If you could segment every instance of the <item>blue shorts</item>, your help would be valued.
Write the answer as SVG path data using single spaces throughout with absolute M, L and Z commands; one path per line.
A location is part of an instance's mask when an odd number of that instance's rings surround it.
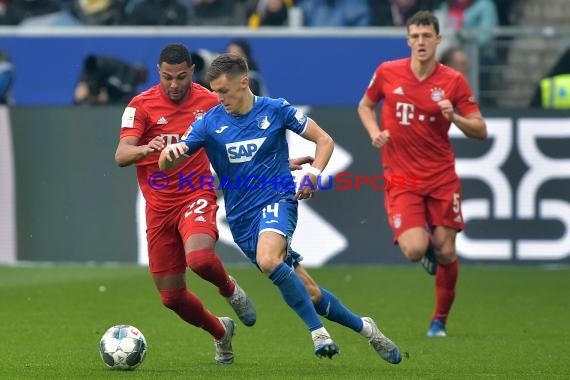
M 297 222 L 297 202 L 282 200 L 279 202 L 273 203 L 266 206 L 264 208 L 253 221 L 251 231 L 250 237 L 245 240 L 236 243 L 253 264 L 257 265 L 256 258 L 256 253 L 259 236 L 262 232 L 272 231 L 284 236 L 287 242 L 287 254 L 284 261 L 290 266 L 295 266 L 302 260 L 302 256 L 291 249 L 290 244 Z

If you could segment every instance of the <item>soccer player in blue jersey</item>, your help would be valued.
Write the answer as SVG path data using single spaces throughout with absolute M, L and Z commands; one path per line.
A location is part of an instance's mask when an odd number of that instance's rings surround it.
M 167 146 L 161 153 L 158 166 L 163 170 L 169 170 L 203 147 L 219 177 L 224 195 L 227 217 L 234 240 L 251 261 L 278 287 L 285 301 L 305 323 L 311 333 L 316 356 L 330 358 L 339 352 L 339 347 L 332 339 L 319 318 L 318 314 L 361 333 L 384 360 L 397 365 L 401 360 L 400 350 L 392 341 L 383 335 L 371 318 L 358 316 L 345 307 L 336 296 L 316 283 L 299 263 L 301 256 L 289 247 L 296 226 L 298 200 L 311 199 L 317 187 L 317 178 L 330 159 L 334 145 L 333 139 L 311 119 L 282 99 L 254 96 L 249 87 L 247 61 L 236 54 L 222 54 L 213 61 L 207 73 L 207 79 L 221 104 L 211 109 L 202 119 L 195 122 L 180 143 Z M 315 143 L 316 148 L 313 162 L 297 191 L 290 172 L 286 134 L 288 129 Z

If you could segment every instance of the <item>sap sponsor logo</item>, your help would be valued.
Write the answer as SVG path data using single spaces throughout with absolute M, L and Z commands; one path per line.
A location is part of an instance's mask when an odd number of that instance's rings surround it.
M 230 163 L 241 163 L 251 161 L 260 148 L 264 142 L 266 138 L 264 136 L 263 138 L 259 138 L 226 144 L 226 149 L 228 157 Z

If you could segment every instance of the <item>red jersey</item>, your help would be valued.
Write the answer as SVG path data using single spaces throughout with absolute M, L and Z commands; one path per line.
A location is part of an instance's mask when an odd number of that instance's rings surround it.
M 134 97 L 128 105 L 123 113 L 120 137 L 135 136 L 139 138 L 139 145 L 145 145 L 155 137 L 160 136 L 164 138 L 166 144 L 177 143 L 188 130 L 190 125 L 218 103 L 216 95 L 198 84 L 192 83 L 189 96 L 180 104 L 176 104 L 168 98 L 160 85 L 156 85 Z M 147 202 L 147 207 L 160 212 L 167 211 L 173 208 L 184 204 L 191 194 L 201 191 L 215 195 L 215 191 L 200 185 L 200 178 L 206 176 L 212 176 L 209 161 L 203 149 L 201 149 L 168 174 L 168 186 L 160 190 L 151 188 L 148 181 L 149 177 L 152 173 L 160 171 L 158 164 L 159 152 L 151 154 L 136 163 L 138 182 L 142 192 Z M 160 183 L 166 183 L 167 179 L 160 179 Z M 187 184 L 192 183 L 193 188 Z
M 448 98 L 461 115 L 466 115 L 480 110 L 465 79 L 459 72 L 437 62 L 434 72 L 427 78 L 420 82 L 411 71 L 411 57 L 383 63 L 377 68 L 366 92 L 366 96 L 376 104 L 384 98 L 381 113 L 381 129 L 390 131 L 390 141 L 382 147 L 381 152 L 384 170 L 390 170 L 395 174 L 420 177 L 428 181 L 435 180 L 436 176 L 450 172 L 455 173 L 455 157 L 449 140 L 448 133 L 451 123 L 443 116 L 437 103 Z

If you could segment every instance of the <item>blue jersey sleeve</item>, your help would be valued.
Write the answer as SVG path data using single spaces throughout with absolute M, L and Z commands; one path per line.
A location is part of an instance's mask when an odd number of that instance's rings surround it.
M 284 124 L 286 128 L 300 135 L 304 133 L 307 127 L 308 123 L 308 117 L 301 111 L 290 105 L 287 101 L 283 99 L 281 106 L 281 113 L 283 116 Z
M 193 154 L 197 151 L 204 146 L 206 138 L 206 124 L 203 119 L 201 119 L 194 122 L 186 133 L 182 137 L 180 142 L 186 144 L 189 149 L 185 154 L 189 156 Z

